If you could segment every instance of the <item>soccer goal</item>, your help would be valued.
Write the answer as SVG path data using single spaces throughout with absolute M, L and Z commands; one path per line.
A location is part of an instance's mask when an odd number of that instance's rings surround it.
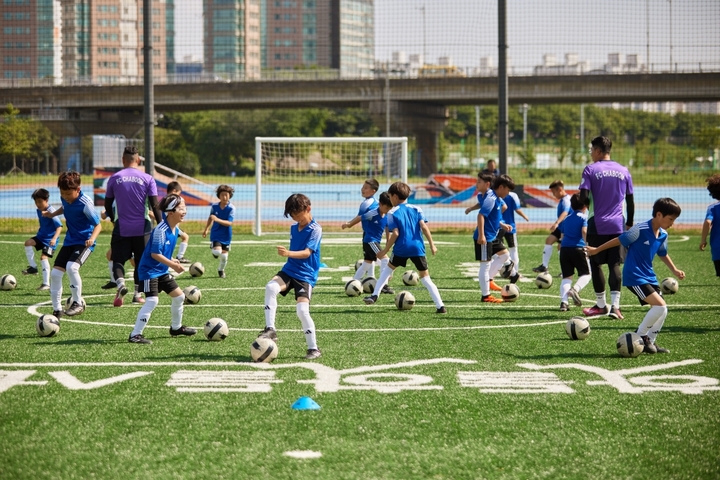
M 342 137 L 320 138 L 280 137 L 256 137 L 256 178 L 255 235 L 261 235 L 265 226 L 287 224 L 283 217 L 284 203 L 288 196 L 294 193 L 302 193 L 311 198 L 313 217 L 320 225 L 346 222 L 355 217 L 362 198 L 360 190 L 366 178 L 374 178 L 381 184 L 378 194 L 388 188 L 395 181 L 407 181 L 408 150 L 406 137 Z

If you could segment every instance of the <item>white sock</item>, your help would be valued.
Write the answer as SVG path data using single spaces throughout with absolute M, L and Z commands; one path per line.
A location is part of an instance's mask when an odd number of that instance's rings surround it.
M 219 258 L 220 258 L 218 268 L 219 271 L 224 271 L 228 261 L 228 253 L 222 253 Z
M 188 247 L 188 243 L 186 242 L 181 242 L 179 247 L 178 254 L 178 258 L 183 258 L 186 251 Z
M 373 261 L 369 270 L 368 275 L 372 276 L 373 278 L 377 278 L 375 275 L 375 269 L 377 265 L 377 261 Z M 381 272 L 382 270 L 382 264 L 381 266 Z
M 606 306 L 605 293 L 604 291 L 600 293 L 596 293 L 596 305 L 600 308 L 605 308 Z
M 490 266 L 490 261 L 486 262 L 480 262 L 478 277 L 479 282 L 482 296 L 486 296 L 490 294 L 489 282 L 490 280 L 489 272 Z
M 63 290 L 62 281 L 64 273 L 63 271 L 55 268 L 53 268 L 50 275 L 50 294 L 54 312 L 62 309 L 61 299 Z
M 591 276 L 592 275 L 588 274 L 579 277 L 574 286 L 575 291 L 579 293 L 591 280 Z
M 109 262 L 108 260 L 108 265 L 110 281 L 113 282 L 115 282 L 116 281 L 114 275 L 114 263 L 111 259 Z
M 421 282 L 429 292 L 432 299 L 438 309 L 442 307 L 443 303 L 438 290 L 434 283 L 431 279 L 429 275 L 425 276 L 420 279 Z
M 25 251 L 27 260 L 30 267 L 37 268 L 37 265 L 34 258 L 34 253 L 35 247 L 33 246 L 25 246 Z
M 277 296 L 281 290 L 280 286 L 276 281 L 272 280 L 266 284 L 265 291 L 265 308 L 264 306 L 266 328 L 267 327 L 275 329 L 275 320 L 277 305 Z
M 211 252 L 214 257 L 217 258 L 221 255 L 222 251 L 222 250 L 218 248 L 219 249 L 212 249 Z
M 567 304 L 568 302 L 568 293 L 571 287 L 572 283 L 572 278 L 563 278 L 561 282 L 560 289 L 560 294 L 561 302 Z
M 41 259 L 42 273 L 42 284 L 45 285 L 49 285 L 50 273 L 51 269 L 49 261 L 46 257 L 45 259 Z
M 356 280 L 362 280 L 366 273 L 370 276 L 374 276 L 373 273 L 373 262 L 367 262 L 363 261 L 361 265 L 356 272 L 353 278 Z
M 513 275 L 519 273 L 519 259 L 518 248 L 516 247 L 509 247 L 508 250 L 510 255 L 510 259 L 512 260 L 514 264 L 514 268 L 512 273 L 510 274 Z
M 611 301 L 611 305 L 619 309 L 619 305 L 621 293 L 620 291 L 611 291 L 610 294 Z
M 509 253 L 508 252 L 501 254 L 495 255 L 490 263 L 489 276 L 492 280 L 495 276 L 499 271 L 502 266 L 510 257 Z
M 553 250 L 553 245 L 547 245 L 547 243 L 544 247 L 542 258 L 542 265 L 546 267 L 550 266 L 549 265 L 549 263 Z
M 81 303 L 82 297 L 82 280 L 79 274 L 79 269 L 81 265 L 75 262 L 68 262 L 66 270 L 70 284 L 70 288 L 72 293 L 72 299 L 76 302 Z
M 667 306 L 651 306 L 650 310 L 646 314 L 642 322 L 637 330 L 637 334 L 643 336 L 647 335 L 653 343 L 663 325 L 665 319 L 667 314 Z
M 309 302 L 298 302 L 296 306 L 296 313 L 301 322 L 308 349 L 317 349 L 315 326 L 314 322 L 309 313 Z
M 382 289 L 388 282 L 390 277 L 392 276 L 393 270 L 388 266 L 381 270 L 379 279 L 377 280 L 375 288 L 373 294 L 375 296 L 379 296 Z
M 184 304 L 185 296 L 186 295 L 182 294 L 176 297 L 172 297 L 171 310 L 171 328 L 175 330 L 181 328 L 184 309 Z
M 136 318 L 136 322 L 133 330 L 129 337 L 137 335 L 141 335 L 150 318 L 153 311 L 159 303 L 159 297 L 156 296 L 146 297 L 146 301 L 141 308 Z

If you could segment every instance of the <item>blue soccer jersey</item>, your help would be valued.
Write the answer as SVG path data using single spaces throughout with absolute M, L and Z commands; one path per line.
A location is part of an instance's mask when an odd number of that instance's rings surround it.
M 565 195 L 564 197 L 559 200 L 557 207 L 557 217 L 559 218 L 562 213 L 566 212 L 570 213 L 571 209 L 571 205 L 570 200 L 571 196 L 569 195 Z
M 36 236 L 45 246 L 49 246 L 49 244 L 54 235 L 57 228 L 62 227 L 62 223 L 58 217 L 48 218 L 44 217 L 41 210 L 37 209 L 37 214 L 40 226 Z M 57 209 L 50 205 L 46 210 L 51 213 Z
M 559 226 L 560 231 L 562 232 L 561 247 L 585 247 L 586 243 L 584 239 L 583 240 L 582 229 L 587 227 L 588 223 L 587 212 L 571 210 L 567 217 L 565 219 Z
M 716 224 L 713 219 L 718 218 L 720 221 L 720 202 L 718 202 L 708 207 L 705 219 L 711 221 L 711 227 L 709 239 L 709 243 L 711 248 L 712 261 L 720 260 L 720 225 Z
M 515 211 L 521 208 L 520 200 L 517 194 L 513 192 L 509 192 L 507 196 L 503 200 L 507 208 L 501 215 L 503 223 L 511 225 L 512 229 L 510 233 L 514 234 L 518 232 L 516 230 L 515 215 Z
M 384 231 L 387 224 L 387 218 L 376 208 L 368 211 L 362 216 L 362 220 L 364 233 L 363 238 L 363 242 L 367 243 L 376 242 L 381 242 Z
M 363 238 L 363 242 L 369 243 L 375 241 L 375 242 L 380 241 L 383 232 L 380 232 L 380 238 L 377 237 L 377 226 L 372 224 L 373 216 L 368 216 L 368 213 L 373 212 L 378 213 L 377 210 L 379 204 L 374 198 L 370 197 L 365 199 L 360 206 L 357 214 L 361 219 L 361 225 L 364 233 Z M 372 239 L 374 238 L 379 238 L 376 240 Z
M 495 193 L 492 189 L 488 189 L 486 193 L 477 195 L 478 202 L 481 206 L 478 215 L 482 215 L 485 217 L 484 224 L 484 235 L 487 242 L 494 241 L 497 237 L 500 228 L 500 224 L 502 216 L 502 208 L 505 203 L 501 198 L 497 197 Z M 479 236 L 478 228 L 475 227 L 473 238 L 476 242 Z
M 422 233 L 420 226 L 420 222 L 427 222 L 421 208 L 415 205 L 405 203 L 401 203 L 392 209 L 387 215 L 387 226 L 390 232 L 398 228 L 398 236 L 393 246 L 393 254 L 402 257 L 416 257 L 425 256 L 425 248 Z
M 221 225 L 215 221 L 211 227 L 210 238 L 210 242 L 218 242 L 222 244 L 230 244 L 232 239 L 232 227 Z M 233 222 L 235 213 L 235 208 L 232 203 L 228 203 L 225 208 L 221 208 L 219 203 L 215 203 L 211 205 L 211 215 L 215 215 L 219 219 Z
M 668 234 L 664 229 L 660 229 L 656 238 L 652 226 L 652 219 L 645 222 L 637 224 L 619 236 L 620 243 L 628 249 L 623 269 L 623 286 L 636 286 L 646 284 L 658 285 L 658 281 L 653 269 L 653 259 L 655 255 L 662 256 L 667 256 L 667 244 Z
M 314 219 L 300 231 L 297 223 L 291 226 L 289 251 L 301 251 L 306 249 L 310 249 L 311 253 L 309 257 L 304 259 L 297 259 L 289 258 L 281 270 L 293 278 L 300 281 L 309 283 L 313 288 L 317 282 L 320 265 L 321 251 L 322 228 Z
M 67 226 L 67 231 L 63 242 L 63 246 L 78 245 L 84 245 L 87 240 L 91 237 L 94 229 L 100 222 L 100 218 L 95 210 L 93 200 L 88 196 L 84 194 L 81 189 L 79 197 L 75 199 L 72 203 L 68 203 L 65 199 L 61 197 L 63 212 Z M 90 248 L 92 252 L 95 245 L 94 243 Z
M 168 259 L 172 259 L 173 252 L 175 248 L 179 232 L 177 225 L 174 230 L 163 220 L 151 233 L 150 241 L 146 245 L 139 263 L 138 270 L 139 280 L 146 280 L 159 277 L 169 272 L 169 267 L 153 258 L 152 253 L 161 254 Z

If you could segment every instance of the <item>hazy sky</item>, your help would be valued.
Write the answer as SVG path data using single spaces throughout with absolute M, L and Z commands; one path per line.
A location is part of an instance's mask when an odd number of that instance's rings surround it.
M 607 60 L 607 53 L 639 54 L 642 64 L 646 61 L 648 41 L 647 28 L 649 23 L 650 63 L 668 66 L 670 62 L 671 46 L 673 63 L 696 66 L 700 62 L 720 68 L 720 0 L 507 0 L 509 57 L 512 66 L 521 69 L 541 64 L 543 53 L 555 54 L 559 62 L 563 62 L 565 53 L 577 53 L 580 60 L 588 61 L 591 68 L 600 68 Z M 439 56 L 451 56 L 455 65 L 463 67 L 477 67 L 481 57 L 491 56 L 497 64 L 497 0 L 375 0 L 375 48 L 377 60 L 389 60 L 392 51 L 422 54 L 425 42 L 428 63 L 436 63 Z M 176 0 L 176 58 L 181 62 L 184 55 L 192 54 L 202 57 L 202 2 L 198 0 Z M 425 33 L 423 29 L 423 5 L 425 9 Z

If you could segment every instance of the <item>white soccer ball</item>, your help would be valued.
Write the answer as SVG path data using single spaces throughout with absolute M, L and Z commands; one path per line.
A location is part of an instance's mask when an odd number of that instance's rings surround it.
M 628 357 L 633 358 L 639 356 L 644 350 L 644 341 L 639 334 L 632 332 L 627 332 L 618 337 L 616 344 L 618 353 L 623 357 Z
M 402 280 L 405 285 L 412 286 L 416 286 L 419 282 L 419 275 L 416 271 L 412 270 L 407 270 L 409 271 L 405 271 L 402 277 Z
M 189 268 L 189 272 L 192 277 L 199 277 L 203 275 L 205 271 L 205 268 L 202 263 L 198 262 L 195 262 L 191 264 Z
M 415 298 L 413 294 L 407 291 L 400 291 L 395 297 L 395 304 L 398 309 L 403 310 L 408 310 L 412 309 L 415 304 Z
M 354 279 L 349 281 L 345 284 L 345 292 L 347 296 L 352 297 L 356 297 L 360 295 L 363 291 L 363 284 L 358 280 Z
M 589 322 L 583 317 L 578 316 L 574 316 L 568 320 L 565 326 L 565 330 L 569 337 L 573 340 L 584 340 L 589 336 L 591 331 Z
M 677 293 L 679 287 L 678 283 L 676 279 L 672 277 L 668 277 L 663 279 L 660 286 L 663 294 L 669 295 Z
M 510 283 L 502 287 L 501 295 L 504 302 L 512 302 L 516 301 L 520 294 L 519 288 L 514 284 Z
M 229 334 L 229 330 L 227 324 L 223 319 L 219 318 L 211 318 L 205 323 L 204 328 L 204 334 L 207 340 L 212 341 L 221 341 L 225 339 Z
M 251 345 L 250 350 L 251 356 L 254 362 L 261 363 L 261 362 L 268 363 L 272 362 L 278 356 L 278 348 L 276 343 L 271 339 L 264 337 L 257 337 Z
M 538 288 L 543 289 L 547 289 L 551 286 L 553 282 L 553 278 L 551 274 L 547 272 L 542 272 L 537 275 L 534 281 Z
M 372 294 L 374 291 L 377 281 L 375 278 L 371 277 L 367 277 L 362 280 L 363 293 Z
M 60 322 L 56 316 L 50 314 L 46 314 L 41 316 L 37 320 L 36 325 L 36 329 L 38 334 L 43 337 L 51 337 L 55 335 L 59 332 L 60 328 Z
M 64 304 L 64 310 L 68 311 L 67 310 L 72 306 L 73 301 L 72 296 L 69 296 L 66 300 Z M 83 308 L 86 308 L 86 303 L 84 298 L 80 300 Z
M 365 260 L 361 259 L 357 261 L 355 265 L 355 271 L 356 271 L 361 267 Z
M 192 285 L 184 288 L 183 292 L 185 296 L 185 304 L 197 304 L 201 299 L 202 295 L 201 290 L 196 286 Z
M 511 260 L 507 260 L 501 267 L 499 271 L 501 277 L 506 279 L 510 277 L 512 274 L 513 269 L 515 265 L 513 261 Z
M 0 290 L 6 290 L 4 291 L 12 290 L 16 288 L 17 284 L 16 280 L 14 276 L 10 274 L 4 274 L 0 279 Z

